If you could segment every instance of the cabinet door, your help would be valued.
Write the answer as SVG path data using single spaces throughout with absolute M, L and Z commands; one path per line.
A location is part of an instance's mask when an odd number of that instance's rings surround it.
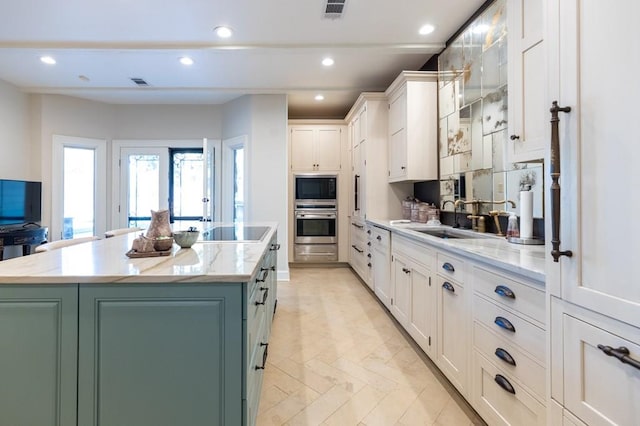
M 389 161 L 389 179 L 397 179 L 406 176 L 407 158 L 407 136 L 406 125 L 407 111 L 406 107 L 407 103 L 407 98 L 406 91 L 402 90 L 398 95 L 391 99 L 389 106 L 389 145 L 388 149 Z
M 80 287 L 80 302 L 78 402 L 78 425 L 134 425 L 138 426 L 211 425 L 240 425 L 242 421 L 243 358 L 242 283 L 211 285 L 202 284 L 173 286 L 169 284 L 155 285 L 89 285 Z
M 601 329 L 581 320 L 565 314 L 563 320 L 564 352 L 564 389 L 565 407 L 586 423 L 592 425 L 637 425 L 640 421 L 640 408 L 638 404 L 638 395 L 640 395 L 640 371 L 631 365 L 624 364 L 614 357 L 605 355 L 598 345 L 616 348 L 623 347 L 627 348 L 631 359 L 640 360 L 640 345 L 638 341 L 631 341 Z
M 309 127 L 300 128 L 300 127 L 290 129 L 291 170 L 310 171 L 315 169 L 315 132 L 313 128 Z
M 469 354 L 470 350 L 468 328 L 469 318 L 467 314 L 469 310 L 464 292 L 465 288 L 451 280 L 438 276 L 436 289 L 437 293 L 438 330 L 437 334 L 438 338 L 437 361 L 439 367 L 463 395 L 467 392 Z
M 77 331 L 77 285 L 61 286 L 52 284 L 44 286 L 33 285 L 11 286 L 0 286 L 0 425 L 64 426 L 76 425 Z
M 640 315 L 640 287 L 637 283 L 637 259 L 640 252 L 640 228 L 634 222 L 616 221 L 612 209 L 619 205 L 626 212 L 640 211 L 640 197 L 633 190 L 635 183 L 640 182 L 640 146 L 632 124 L 636 122 L 635 99 L 640 98 L 640 86 L 631 78 L 620 78 L 620 70 L 640 69 L 640 50 L 635 46 L 637 17 L 640 13 L 640 3 L 633 0 L 622 0 L 612 7 L 606 2 L 575 0 L 549 0 L 549 27 L 552 34 L 544 40 L 555 40 L 558 50 L 550 55 L 551 100 L 557 100 L 561 107 L 571 106 L 571 113 L 560 113 L 561 190 L 561 250 L 572 250 L 573 257 L 562 256 L 559 263 L 548 261 L 547 276 L 555 290 L 566 300 L 631 324 L 636 324 Z M 606 37 L 589 28 L 606 28 Z M 601 63 L 606 50 L 606 67 Z M 550 226 L 546 235 L 553 235 Z
M 390 262 L 390 257 L 387 246 L 386 249 L 382 247 L 375 247 L 372 252 L 373 257 L 372 261 L 373 267 L 373 282 L 375 294 L 383 304 L 389 308 L 391 307 L 392 289 L 391 285 Z
M 509 162 L 527 161 L 544 158 L 547 141 L 547 122 L 545 95 L 545 46 L 543 40 L 543 2 L 536 0 L 509 0 L 507 8 L 509 35 L 508 51 L 509 121 L 509 139 L 506 146 Z
M 434 355 L 432 341 L 436 316 L 436 305 L 435 294 L 431 278 L 431 271 L 420 266 L 414 264 L 410 273 L 410 286 L 411 290 L 410 299 L 409 326 L 409 333 L 423 350 L 431 357 Z
M 392 304 L 391 312 L 406 330 L 409 325 L 409 314 L 411 306 L 411 270 L 408 261 L 402 257 L 394 253 L 392 264 L 393 280 L 392 278 L 393 292 Z
M 316 170 L 328 171 L 341 170 L 342 129 L 336 125 L 331 127 L 321 128 L 317 130 L 316 143 L 315 147 L 316 153 L 316 158 L 315 162 L 316 166 Z

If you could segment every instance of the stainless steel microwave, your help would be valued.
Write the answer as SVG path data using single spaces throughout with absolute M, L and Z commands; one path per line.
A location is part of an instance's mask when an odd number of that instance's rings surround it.
M 299 174 L 295 176 L 294 188 L 296 201 L 301 200 L 337 200 L 337 175 L 305 175 Z

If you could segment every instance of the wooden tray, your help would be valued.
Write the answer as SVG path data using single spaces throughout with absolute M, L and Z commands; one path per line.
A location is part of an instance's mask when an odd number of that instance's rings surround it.
M 137 252 L 132 249 L 127 252 L 126 251 L 126 256 L 130 258 L 145 258 L 150 257 L 169 256 L 173 250 L 171 249 L 163 251 L 143 252 Z

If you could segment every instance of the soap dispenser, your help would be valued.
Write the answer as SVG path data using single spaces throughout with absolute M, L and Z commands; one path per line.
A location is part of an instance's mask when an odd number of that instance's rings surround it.
M 512 212 L 509 217 L 508 219 L 508 223 L 506 235 L 507 238 L 519 238 L 520 235 L 519 230 L 518 223 L 518 219 L 515 213 Z

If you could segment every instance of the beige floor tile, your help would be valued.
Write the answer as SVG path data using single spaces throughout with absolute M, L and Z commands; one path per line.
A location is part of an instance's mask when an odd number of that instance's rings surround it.
M 445 406 L 435 421 L 434 426 L 447 426 L 454 425 L 469 426 L 474 424 L 456 402 L 452 399 L 450 399 Z
M 369 412 L 375 408 L 379 402 L 386 394 L 372 387 L 367 385 L 357 393 L 328 418 L 325 420 L 324 424 L 330 426 L 334 426 L 357 425 Z
M 331 381 L 336 385 L 341 387 L 347 391 L 353 394 L 362 389 L 366 384 L 365 382 L 345 371 L 334 367 L 323 362 L 317 359 L 314 359 L 307 362 L 305 365 L 317 374 Z
M 321 395 L 306 386 L 304 386 L 288 396 L 279 403 L 268 409 L 259 413 L 257 420 L 257 426 L 283 425 L 290 419 L 307 407 Z
M 287 394 L 291 394 L 305 386 L 304 384 L 275 366 L 268 364 L 264 372 L 263 384 L 263 388 L 267 385 L 274 385 Z
M 289 358 L 284 360 L 278 364 L 278 368 L 321 394 L 326 392 L 332 388 L 335 384 L 335 382 L 318 374 L 310 368 Z
M 258 409 L 259 413 L 266 411 L 286 399 L 289 395 L 274 385 L 263 382 L 263 386 L 261 391 L 261 395 Z
M 410 389 L 402 388 L 389 392 L 371 412 L 361 421 L 368 426 L 382 426 L 395 425 L 405 413 L 406 411 L 416 399 L 418 394 Z
M 389 392 L 398 388 L 398 384 L 394 381 L 387 378 L 375 372 L 368 370 L 358 363 L 357 363 L 345 358 L 340 358 L 331 365 L 336 368 L 348 373 L 365 383 L 375 388 L 385 392 Z
M 422 391 L 418 397 L 409 407 L 400 419 L 399 424 L 408 426 L 423 425 L 433 425 L 444 408 L 448 403 L 452 399 L 443 387 L 438 383 L 434 383 L 429 385 Z
M 291 426 L 319 425 L 350 399 L 353 395 L 339 386 L 335 386 L 316 399 L 304 409 L 286 423 Z

